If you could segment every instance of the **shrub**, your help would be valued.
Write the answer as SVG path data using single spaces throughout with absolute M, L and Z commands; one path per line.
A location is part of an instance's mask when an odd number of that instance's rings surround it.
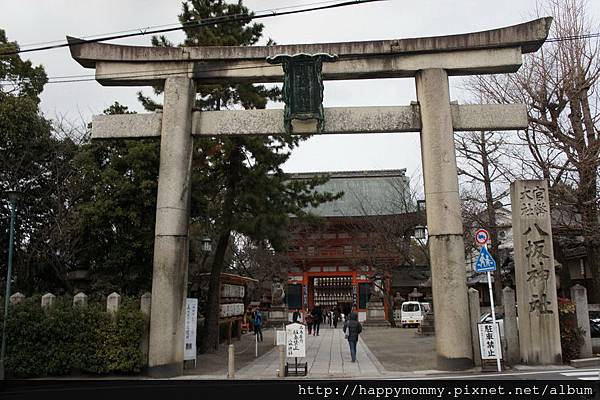
M 103 306 L 96 304 L 90 304 L 84 308 L 72 306 L 72 298 L 58 298 L 51 309 L 41 309 L 38 296 L 10 308 L 9 317 L 7 321 L 7 351 L 5 364 L 7 375 L 17 378 L 39 377 L 65 375 L 75 371 L 89 372 L 98 374 L 117 373 L 138 373 L 142 366 L 142 356 L 140 344 L 145 325 L 143 315 L 133 300 L 125 299 L 118 313 L 114 316 L 106 312 Z
M 561 338 L 562 356 L 564 362 L 569 362 L 570 360 L 578 358 L 580 353 L 580 348 L 583 342 L 583 330 L 578 326 L 576 317 L 575 304 L 568 299 L 564 298 L 558 298 L 559 320 Z

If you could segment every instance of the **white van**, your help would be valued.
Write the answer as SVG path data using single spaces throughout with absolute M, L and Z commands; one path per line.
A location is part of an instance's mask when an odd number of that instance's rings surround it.
M 401 327 L 403 328 L 410 325 L 417 326 L 421 323 L 427 310 L 428 303 L 421 303 L 417 301 L 407 301 L 402 303 L 401 308 L 401 319 L 400 317 Z

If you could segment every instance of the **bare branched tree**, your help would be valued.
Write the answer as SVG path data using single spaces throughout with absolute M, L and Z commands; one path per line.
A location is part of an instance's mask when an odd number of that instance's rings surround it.
M 520 135 L 528 151 L 527 166 L 531 175 L 550 180 L 552 206 L 568 208 L 581 215 L 582 230 L 587 250 L 587 261 L 592 273 L 592 284 L 590 288 L 590 302 L 600 302 L 600 228 L 598 218 L 598 173 L 600 149 L 600 139 L 598 131 L 599 107 L 599 93 L 598 80 L 600 76 L 599 45 L 597 39 L 586 37 L 588 33 L 598 31 L 592 24 L 585 0 L 540 0 L 536 12 L 538 16 L 551 14 L 554 18 L 551 35 L 554 39 L 549 41 L 537 52 L 526 56 L 523 66 L 517 74 L 473 77 L 470 81 L 470 89 L 478 96 L 483 96 L 499 103 L 524 103 L 528 107 L 529 127 Z
M 478 228 L 486 228 L 490 234 L 491 246 L 490 251 L 493 258 L 500 264 L 499 255 L 499 247 L 498 226 L 496 213 L 499 203 L 508 196 L 505 189 L 514 176 L 511 172 L 507 158 L 508 147 L 503 133 L 480 131 L 478 132 L 462 132 L 455 134 L 455 142 L 459 163 L 459 175 L 461 179 L 461 193 L 463 208 L 463 220 L 465 228 L 465 242 L 467 246 L 473 242 L 473 231 Z M 500 267 L 494 271 L 494 291 L 497 304 L 501 303 L 503 286 Z

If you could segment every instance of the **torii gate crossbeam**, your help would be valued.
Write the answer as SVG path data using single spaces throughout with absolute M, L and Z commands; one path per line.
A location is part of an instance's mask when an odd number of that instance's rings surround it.
M 466 285 L 465 260 L 458 190 L 458 182 L 453 134 L 454 130 L 503 129 L 526 128 L 527 120 L 524 106 L 451 105 L 449 93 L 448 76 L 516 72 L 522 64 L 522 53 L 536 52 L 547 38 L 552 19 L 548 17 L 500 29 L 457 35 L 409 39 L 342 43 L 239 47 L 192 47 L 170 48 L 125 46 L 86 42 L 75 38 L 68 38 L 72 57 L 86 68 L 95 68 L 97 81 L 106 86 L 132 86 L 165 84 L 163 113 L 150 115 L 95 117 L 93 125 L 93 138 L 160 137 L 161 145 L 154 256 L 149 360 L 149 371 L 152 376 L 161 377 L 180 375 L 183 370 L 183 332 L 188 259 L 188 236 L 192 134 L 221 135 L 265 133 L 279 134 L 284 130 L 281 110 L 205 112 L 192 112 L 196 84 L 227 82 L 275 82 L 283 79 L 281 67 L 268 64 L 264 59 L 278 54 L 327 53 L 338 55 L 339 61 L 323 65 L 324 80 L 412 77 L 416 79 L 418 105 L 404 107 L 342 108 L 325 110 L 325 133 L 388 132 L 420 131 L 430 245 L 438 365 L 440 369 L 457 370 L 471 367 L 473 357 Z M 226 128 L 225 119 L 235 123 L 238 132 Z

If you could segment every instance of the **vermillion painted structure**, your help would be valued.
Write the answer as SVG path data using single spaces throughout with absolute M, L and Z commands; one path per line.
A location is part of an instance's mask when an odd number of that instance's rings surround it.
M 287 254 L 295 265 L 289 273 L 288 288 L 288 309 L 311 310 L 316 306 L 332 310 L 338 308 L 346 314 L 351 310 L 358 312 L 359 320 L 366 320 L 367 303 L 372 289 L 373 275 L 378 272 L 383 273 L 382 285 L 386 295 L 391 293 L 391 272 L 405 262 L 407 255 L 401 253 L 401 248 L 397 245 L 398 235 L 411 234 L 420 218 L 410 197 L 409 179 L 405 176 L 405 170 L 388 170 L 384 171 L 356 171 L 327 173 L 331 179 L 317 189 L 324 192 L 345 193 L 341 198 L 308 211 L 322 218 L 319 223 L 307 224 L 292 220 Z M 291 179 L 308 178 L 319 173 L 292 174 Z

